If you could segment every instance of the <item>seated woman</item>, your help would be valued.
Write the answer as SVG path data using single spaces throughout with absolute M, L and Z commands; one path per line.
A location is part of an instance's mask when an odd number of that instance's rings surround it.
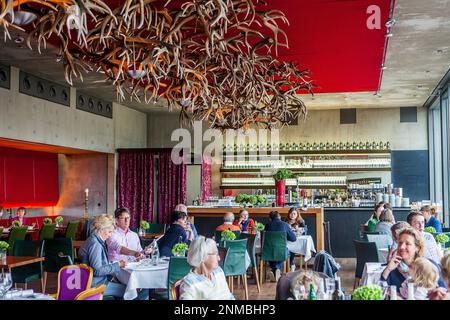
M 375 205 L 374 211 L 371 217 L 366 223 L 369 232 L 373 232 L 375 231 L 375 227 L 379 222 L 379 218 L 381 214 L 381 212 L 385 209 L 384 207 L 385 203 L 383 202 L 379 202 L 379 203 Z
M 393 215 L 392 210 L 388 209 L 384 209 L 381 213 L 379 217 L 379 223 L 376 224 L 375 227 L 374 231 L 383 234 L 391 235 L 391 228 L 395 222 L 395 219 Z
M 247 210 L 243 209 L 239 212 L 240 217 L 239 220 L 234 220 L 233 224 L 240 227 L 241 232 L 246 233 L 256 234 L 256 232 L 254 228 L 255 227 L 255 223 L 253 219 L 249 218 L 249 214 Z
M 223 231 L 227 230 L 234 231 L 240 231 L 240 227 L 236 225 L 233 224 L 233 223 L 235 219 L 234 214 L 231 212 L 226 212 L 224 216 L 224 223 L 220 225 L 216 228 L 216 231 Z
M 193 235 L 192 230 L 187 224 L 187 213 L 180 211 L 174 211 L 171 215 L 171 225 L 166 231 L 163 237 L 158 240 L 158 244 L 160 255 L 168 257 L 172 256 L 172 249 L 175 244 L 182 242 L 189 244 L 192 240 Z
M 117 275 L 126 264 L 126 262 L 122 260 L 109 264 L 107 247 L 105 241 L 110 237 L 114 230 L 115 226 L 113 217 L 107 214 L 103 214 L 95 217 L 92 226 L 93 231 L 90 236 L 79 249 L 79 255 L 83 264 L 85 264 L 93 268 L 94 275 L 93 273 L 92 288 L 102 284 L 107 285 L 104 294 L 105 295 L 113 296 L 119 298 L 123 298 L 126 287 L 124 284 L 117 282 L 112 282 L 113 277 Z
M 190 244 L 187 258 L 188 262 L 193 268 L 183 279 L 180 289 L 180 300 L 235 300 L 229 289 L 224 272 L 219 266 L 218 262 L 220 260 L 216 243 L 214 240 L 205 238 L 204 236 L 200 236 Z
M 381 280 L 386 282 L 390 285 L 395 285 L 399 291 L 403 283 L 408 277 L 412 276 L 412 272 L 413 264 L 417 258 L 423 257 L 425 248 L 424 239 L 418 231 L 410 227 L 402 229 L 398 232 L 398 248 L 394 252 L 381 276 Z M 439 278 L 438 285 L 445 288 L 445 284 L 442 279 Z M 431 260 L 429 260 L 437 269 L 440 272 L 439 266 Z
M 417 258 L 413 263 L 413 267 L 410 272 L 411 278 L 404 281 L 400 290 L 400 294 L 403 299 L 408 299 L 408 286 L 409 280 L 413 282 L 414 296 L 414 300 L 428 300 L 428 291 L 435 289 L 437 286 L 437 282 L 439 278 L 439 274 L 437 269 L 428 259 L 424 258 Z
M 441 263 L 441 268 L 442 276 L 444 280 L 446 283 L 447 288 L 450 288 L 450 253 L 448 253 L 442 258 Z M 430 300 L 450 300 L 450 294 L 447 289 L 445 289 L 441 287 L 429 291 L 428 296 Z
M 297 232 L 300 228 L 304 228 L 305 231 L 306 227 L 305 222 L 299 212 L 294 206 L 293 208 L 292 208 L 288 211 L 288 215 L 286 219 L 285 220 L 286 223 L 291 227 L 292 231 Z M 294 261 L 295 257 L 295 253 L 293 252 L 289 252 L 290 256 L 290 269 L 291 271 L 295 271 L 295 265 Z

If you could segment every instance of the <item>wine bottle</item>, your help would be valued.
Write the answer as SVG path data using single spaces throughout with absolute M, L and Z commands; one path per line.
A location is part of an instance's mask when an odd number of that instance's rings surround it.
M 316 300 L 316 295 L 314 289 L 314 285 L 312 281 L 310 284 L 309 294 L 308 295 L 308 300 Z
M 299 150 L 302 151 L 303 151 L 305 147 L 301 141 L 299 144 Z
M 317 300 L 326 300 L 326 294 L 324 288 L 324 283 L 325 279 L 320 279 L 319 282 L 317 296 Z
M 320 142 L 319 146 L 319 150 L 324 150 L 325 148 L 324 144 L 322 143 L 324 142 Z
M 341 284 L 340 279 L 338 276 L 335 280 L 335 290 L 332 295 L 332 300 L 344 300 L 344 294 L 341 289 Z

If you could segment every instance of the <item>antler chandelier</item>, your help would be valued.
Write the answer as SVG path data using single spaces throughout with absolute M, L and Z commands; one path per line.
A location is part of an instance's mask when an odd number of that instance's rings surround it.
M 106 80 L 112 81 L 120 101 L 127 98 L 148 103 L 166 99 L 169 109 L 180 108 L 180 121 L 187 123 L 196 120 L 207 120 L 213 128 L 226 129 L 246 129 L 255 124 L 270 128 L 280 125 L 286 125 L 289 117 L 306 116 L 306 107 L 296 93 L 302 90 L 311 92 L 312 85 L 307 70 L 302 70 L 294 63 L 280 61 L 272 56 L 281 47 L 288 47 L 288 38 L 278 24 L 288 22 L 284 14 L 277 10 L 257 10 L 256 5 L 265 2 L 260 0 L 188 0 L 163 3 L 159 0 L 128 0 L 119 7 L 111 8 L 101 0 L 1 0 L 0 24 L 8 38 L 10 28 L 22 29 L 32 25 L 27 41 L 28 46 L 32 49 L 32 40 L 36 40 L 39 52 L 51 37 L 58 37 L 60 53 L 63 59 L 66 82 L 72 84 L 73 76 L 82 79 L 83 72 L 96 71 L 103 73 Z

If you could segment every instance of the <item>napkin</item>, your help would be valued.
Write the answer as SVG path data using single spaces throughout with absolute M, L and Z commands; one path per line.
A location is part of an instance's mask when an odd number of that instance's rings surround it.
M 8 299 L 19 297 L 25 297 L 30 296 L 34 294 L 34 291 L 31 289 L 27 290 L 13 291 L 6 293 L 5 298 Z

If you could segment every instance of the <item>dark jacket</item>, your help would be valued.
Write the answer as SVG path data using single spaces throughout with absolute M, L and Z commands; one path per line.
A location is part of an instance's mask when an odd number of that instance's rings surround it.
M 171 251 L 174 245 L 180 242 L 183 242 L 189 245 L 190 241 L 188 239 L 187 234 L 183 227 L 178 224 L 171 224 L 169 228 L 161 239 L 158 240 L 158 245 L 159 251 L 161 256 L 169 257 L 173 255 Z
M 313 270 L 319 272 L 321 272 L 327 275 L 328 277 L 333 278 L 335 277 L 336 272 L 338 272 L 341 267 L 329 253 L 324 250 L 320 250 L 315 256 Z
M 295 233 L 292 231 L 290 226 L 286 222 L 282 221 L 279 219 L 273 219 L 273 220 L 265 225 L 265 231 L 285 231 L 287 234 L 287 240 L 290 241 L 296 241 L 297 239 Z

